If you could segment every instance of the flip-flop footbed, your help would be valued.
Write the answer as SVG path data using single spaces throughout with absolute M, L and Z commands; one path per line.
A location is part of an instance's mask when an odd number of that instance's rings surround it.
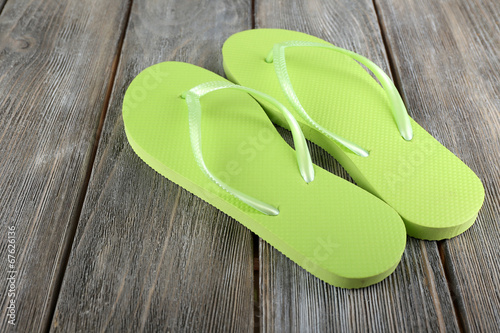
M 369 150 L 369 157 L 358 156 L 337 144 L 307 124 L 294 110 L 280 86 L 273 64 L 264 60 L 275 44 L 288 41 L 326 42 L 318 38 L 299 32 L 276 29 L 258 29 L 240 32 L 230 37 L 223 46 L 224 69 L 228 78 L 236 83 L 259 90 L 272 96 L 289 108 L 299 122 L 306 137 L 326 150 L 341 163 L 359 185 L 382 199 L 396 210 L 404 220 L 409 235 L 421 239 L 436 240 L 454 237 L 469 228 L 474 222 L 484 199 L 484 190 L 481 182 L 475 173 L 415 122 L 411 120 L 414 136 L 410 142 L 401 137 L 392 114 L 386 93 L 367 71 L 350 57 L 327 49 L 311 47 L 286 48 L 286 64 L 292 86 L 301 104 L 312 119 L 325 128 Z M 288 127 L 282 117 L 265 103 L 260 101 L 274 122 L 281 126 Z
M 393 272 L 400 260 L 407 240 L 403 222 L 395 211 L 370 193 L 314 165 L 315 180 L 307 184 L 299 173 L 295 152 L 280 136 L 259 104 L 249 95 L 241 91 L 221 90 L 202 97 L 202 139 L 203 155 L 208 168 L 222 180 L 234 188 L 279 208 L 280 212 L 277 216 L 269 216 L 255 210 L 215 185 L 198 167 L 191 149 L 186 101 L 180 97 L 182 93 L 204 82 L 226 80 L 216 74 L 196 66 L 177 62 L 165 62 L 147 68 L 136 77 L 127 89 L 123 103 L 123 119 L 128 140 L 139 157 L 156 171 L 234 218 L 308 271 L 330 284 L 347 288 L 360 288 L 380 281 Z

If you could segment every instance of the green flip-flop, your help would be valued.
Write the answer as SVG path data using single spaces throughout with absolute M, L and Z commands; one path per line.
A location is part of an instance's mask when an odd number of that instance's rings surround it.
M 367 59 L 353 52 L 336 47 L 318 38 L 299 32 L 276 29 L 257 29 L 236 33 L 225 42 L 222 52 L 225 72 L 228 78 L 236 83 L 259 90 L 274 97 L 288 108 L 297 119 L 306 137 L 326 150 L 339 161 L 359 185 L 379 197 L 395 209 L 404 220 L 408 234 L 413 237 L 430 240 L 438 240 L 453 237 L 463 232 L 473 224 L 484 199 L 484 189 L 478 177 L 461 161 L 408 116 L 403 101 L 389 77 L 377 66 Z M 256 96 L 276 124 L 287 127 L 282 116 L 261 99 Z M 364 64 L 377 78 L 380 84 L 358 63 Z
M 209 71 L 193 65 L 177 62 L 164 62 L 145 69 L 135 78 L 126 91 L 123 103 L 123 120 L 128 141 L 139 157 L 156 171 L 232 217 L 257 234 L 299 265 L 326 282 L 343 288 L 360 288 L 379 282 L 393 272 L 400 260 L 406 244 L 406 234 L 403 221 L 391 207 L 366 191 L 312 164 L 306 142 L 297 122 L 281 104 L 272 98 L 251 89 L 238 86 Z M 283 113 L 292 131 L 296 150 L 292 149 L 281 137 L 261 107 L 248 93 L 267 101 Z

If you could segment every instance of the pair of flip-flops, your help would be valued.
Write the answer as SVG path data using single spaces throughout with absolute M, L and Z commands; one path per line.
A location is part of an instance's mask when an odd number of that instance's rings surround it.
M 303 33 L 273 29 L 259 29 L 237 33 L 226 41 L 223 48 L 224 70 L 231 82 L 205 69 L 181 62 L 165 62 L 147 68 L 132 81 L 124 97 L 123 116 L 127 138 L 135 152 L 153 169 L 242 223 L 292 260 L 322 280 L 339 287 L 358 288 L 379 282 L 393 272 L 400 260 L 406 244 L 406 235 L 429 240 L 451 238 L 463 232 L 473 224 L 484 199 L 484 190 L 480 180 L 468 167 L 410 118 L 393 83 L 381 69 L 364 57 Z M 341 163 L 360 187 L 336 176 L 312 164 L 305 137 L 321 146 Z M 283 141 L 270 120 L 292 131 L 295 150 Z M 359 63 L 369 69 L 379 81 L 375 80 Z

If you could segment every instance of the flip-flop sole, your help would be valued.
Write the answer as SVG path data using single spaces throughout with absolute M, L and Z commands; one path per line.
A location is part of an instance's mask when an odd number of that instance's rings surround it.
M 409 235 L 421 239 L 436 240 L 454 237 L 469 228 L 474 222 L 484 199 L 484 188 L 475 173 L 415 122 L 411 119 L 414 135 L 412 141 L 405 141 L 400 135 L 392 115 L 386 94 L 380 85 L 355 61 L 349 57 L 327 49 L 308 47 L 290 48 L 286 50 L 286 61 L 291 83 L 302 105 L 312 119 L 325 128 L 369 150 L 369 157 L 358 156 L 341 147 L 304 122 L 288 101 L 281 88 L 272 63 L 264 61 L 274 44 L 294 40 L 326 43 L 321 39 L 299 32 L 275 29 L 258 29 L 240 32 L 230 37 L 223 46 L 224 67 L 226 74 L 233 82 L 259 90 L 272 96 L 288 107 L 300 123 L 306 137 L 326 150 L 341 163 L 359 185 L 382 199 L 396 210 L 404 220 Z M 266 103 L 262 103 L 271 118 L 280 126 L 287 127 L 282 117 L 274 112 Z
M 403 222 L 394 210 L 377 198 L 360 188 L 315 166 L 316 179 L 307 185 L 300 175 L 294 150 L 284 142 L 259 104 L 249 95 L 240 91 L 223 90 L 210 93 L 202 98 L 202 144 L 204 158 L 209 169 L 229 185 L 247 194 L 279 208 L 280 212 L 278 216 L 267 216 L 246 205 L 211 182 L 196 164 L 190 144 L 186 101 L 179 96 L 185 91 L 205 82 L 225 79 L 211 72 L 193 65 L 175 62 L 166 62 L 149 67 L 138 75 L 127 89 L 123 104 L 123 119 L 128 140 L 139 157 L 159 173 L 234 218 L 312 274 L 333 285 L 348 288 L 359 288 L 379 282 L 390 274 L 400 261 L 406 242 L 406 234 Z

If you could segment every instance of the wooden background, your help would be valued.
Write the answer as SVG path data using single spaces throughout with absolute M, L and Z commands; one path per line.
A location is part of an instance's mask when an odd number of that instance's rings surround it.
M 7 266 L 7 227 L 16 227 L 16 327 L 7 324 L 7 268 L 0 270 L 0 332 L 184 331 L 207 332 L 274 331 L 481 332 L 500 331 L 500 167 L 500 3 L 495 0 L 284 0 L 161 0 L 66 0 L 0 0 L 0 249 L 2 268 Z M 346 290 L 333 287 L 313 277 L 232 219 L 154 172 L 133 153 L 125 138 L 120 108 L 125 90 L 133 78 L 148 66 L 170 60 L 190 62 L 223 75 L 221 49 L 224 40 L 235 32 L 252 28 L 285 28 L 309 33 L 368 57 L 392 75 L 408 107 L 411 116 L 476 172 L 486 187 L 486 200 L 475 225 L 462 235 L 449 241 L 433 242 L 409 239 L 401 264 L 391 276 L 379 284 L 360 290 Z M 311 144 L 314 163 L 349 180 L 348 175 L 330 155 Z M 290 141 L 289 132 L 279 129 L 283 136 Z

